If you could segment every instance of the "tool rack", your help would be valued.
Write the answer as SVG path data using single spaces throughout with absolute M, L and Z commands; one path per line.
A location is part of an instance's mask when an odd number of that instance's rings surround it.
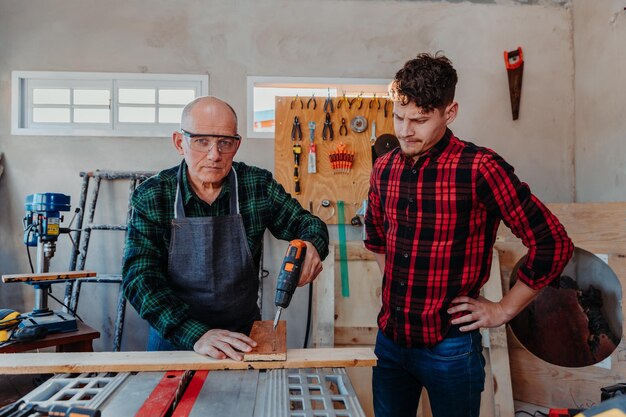
M 275 110 L 275 178 L 302 206 L 318 216 L 328 224 L 338 224 L 337 201 L 342 200 L 345 206 L 345 215 L 344 222 L 349 224 L 367 196 L 372 165 L 372 145 L 373 121 L 376 124 L 374 138 L 386 133 L 393 133 L 392 102 L 384 98 L 331 97 L 333 112 L 326 104 L 327 97 L 315 97 L 317 106 L 307 105 L 308 97 L 276 97 Z M 337 149 L 338 145 L 343 142 L 346 146 L 347 150 L 354 153 L 354 160 L 350 169 L 334 170 L 329 159 L 329 154 Z M 309 173 L 307 169 L 307 161 L 310 150 L 309 130 L 309 122 L 315 122 L 315 136 L 317 173 Z M 299 172 L 300 193 L 296 194 L 294 176 L 294 145 L 301 145 Z M 359 134 L 352 129 L 351 121 L 359 115 L 367 121 L 367 128 Z M 322 138 L 327 114 L 332 126 L 333 138 L 331 141 L 327 131 L 326 140 Z M 296 134 L 296 139 L 292 141 L 292 132 L 296 116 L 303 135 Z M 321 205 L 324 200 L 328 200 L 329 206 Z M 341 129 L 343 118 L 346 127 Z

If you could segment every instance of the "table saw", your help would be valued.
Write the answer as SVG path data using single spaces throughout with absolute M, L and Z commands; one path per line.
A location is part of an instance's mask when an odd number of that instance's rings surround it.
M 345 370 L 346 367 L 370 367 L 376 365 L 376 358 L 371 348 L 318 348 L 314 349 L 287 349 L 287 360 L 246 362 L 227 359 L 220 360 L 200 355 L 190 351 L 138 352 L 17 353 L 0 355 L 0 374 L 57 374 L 22 398 L 25 403 L 47 408 L 54 406 L 81 407 L 99 410 L 104 417 L 141 417 L 226 416 L 249 417 L 356 417 L 365 415 Z
M 270 416 L 275 417 L 357 417 L 365 415 L 344 368 L 302 368 L 298 369 L 203 370 L 191 371 L 70 373 L 56 375 L 22 398 L 27 403 L 48 407 L 53 405 L 80 406 L 100 410 L 103 417 L 135 416 L 140 417 L 168 416 L 177 417 L 221 417 L 225 416 L 250 417 Z

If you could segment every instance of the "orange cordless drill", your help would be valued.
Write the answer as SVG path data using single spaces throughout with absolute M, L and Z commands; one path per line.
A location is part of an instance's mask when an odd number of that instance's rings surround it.
M 279 321 L 283 309 L 288 307 L 301 275 L 302 266 L 305 258 L 307 248 L 305 242 L 298 239 L 291 241 L 285 255 L 278 277 L 275 298 L 275 303 L 277 309 L 273 325 L 275 329 Z

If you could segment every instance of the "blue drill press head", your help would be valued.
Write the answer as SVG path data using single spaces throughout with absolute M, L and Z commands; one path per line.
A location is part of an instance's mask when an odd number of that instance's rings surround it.
M 25 201 L 25 208 L 26 214 L 23 220 L 24 226 L 24 243 L 28 246 L 36 246 L 39 239 L 43 241 L 56 241 L 60 233 L 60 224 L 62 220 L 61 212 L 66 211 L 70 211 L 70 196 L 58 193 L 36 193 L 27 195 Z

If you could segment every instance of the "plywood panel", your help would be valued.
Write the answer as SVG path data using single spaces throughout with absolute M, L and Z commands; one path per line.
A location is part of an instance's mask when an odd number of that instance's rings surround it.
M 552 407 L 576 408 L 600 402 L 600 388 L 626 380 L 626 347 L 623 336 L 618 347 L 605 363 L 606 367 L 592 366 L 577 368 L 562 367 L 550 364 L 534 356 L 522 346 L 509 328 L 507 332 L 511 367 L 513 393 L 515 400 Z M 593 253 L 608 255 L 608 264 L 617 276 L 623 289 L 626 282 L 626 203 L 574 203 L 570 204 L 549 204 L 548 206 L 564 225 L 576 246 Z M 519 259 L 525 254 L 526 250 L 518 239 L 514 237 L 506 227 L 502 226 L 499 231 L 496 246 L 500 254 L 501 267 L 504 281 L 508 281 L 512 270 Z M 552 343 L 567 343 L 567 341 L 555 341 Z M 623 335 L 626 332 L 622 321 Z M 622 305 L 622 317 L 625 317 L 624 312 Z M 504 283 L 506 292 L 508 285 Z
M 74 373 L 79 372 L 122 372 L 145 371 L 191 370 L 255 369 L 313 368 L 330 367 L 346 367 L 375 366 L 376 358 L 371 348 L 330 348 L 326 349 L 291 349 L 287 351 L 287 361 L 244 362 L 226 359 L 218 360 L 189 351 L 153 352 L 108 352 L 82 353 L 21 353 L 0 355 L 0 374 Z
M 369 108 L 369 99 L 363 99 L 363 107 L 359 110 L 355 103 L 350 110 L 344 103 L 340 109 L 336 108 L 338 98 L 333 99 L 335 110 L 330 114 L 334 133 L 334 141 L 321 139 L 325 116 L 323 105 L 325 98 L 317 98 L 317 109 L 301 109 L 298 101 L 291 110 L 292 97 L 276 97 L 275 153 L 275 179 L 304 206 L 329 224 L 337 224 L 337 200 L 343 200 L 345 205 L 345 222 L 349 224 L 350 220 L 367 197 L 372 164 L 371 145 L 372 122 L 376 121 L 376 136 L 386 133 L 393 133 L 393 120 L 391 116 L 391 104 L 388 105 L 388 117 L 384 117 L 383 107 L 379 111 L 375 105 Z M 334 174 L 328 155 L 340 142 L 344 142 L 350 151 L 355 153 L 354 164 L 349 174 Z M 310 146 L 308 124 L 311 120 L 316 123 L 314 143 L 317 147 L 317 173 L 311 174 L 307 173 L 307 164 Z M 295 195 L 293 146 L 296 142 L 302 146 L 302 153 L 300 157 L 300 173 L 301 195 Z M 368 122 L 368 129 L 361 133 L 355 133 L 350 128 L 350 121 L 356 116 L 364 116 Z M 303 140 L 292 141 L 291 133 L 295 116 L 299 118 Z M 345 119 L 348 132 L 347 136 L 340 136 L 341 118 Z M 320 203 L 324 198 L 332 201 L 332 208 L 320 208 Z M 380 100 L 383 106 L 385 100 Z

